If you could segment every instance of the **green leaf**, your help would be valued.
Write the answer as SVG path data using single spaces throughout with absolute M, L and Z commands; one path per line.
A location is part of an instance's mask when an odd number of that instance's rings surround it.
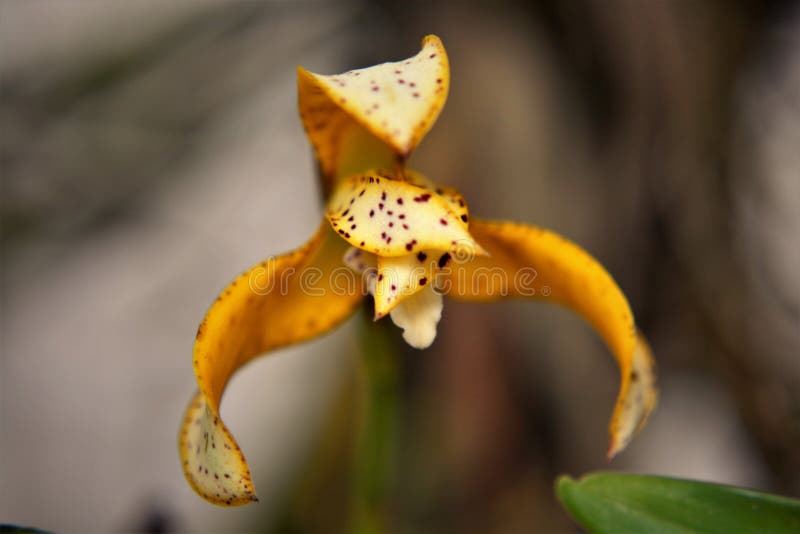
M 556 484 L 556 492 L 563 505 L 577 522 L 591 533 L 620 532 L 676 533 L 697 532 L 743 532 L 800 533 L 800 501 L 793 499 L 724 485 L 663 477 L 614 473 L 597 473 L 588 475 L 578 481 L 566 476 L 560 477 Z

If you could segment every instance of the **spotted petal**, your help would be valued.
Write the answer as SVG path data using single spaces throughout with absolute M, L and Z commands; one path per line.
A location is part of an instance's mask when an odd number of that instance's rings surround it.
M 361 292 L 329 275 L 340 266 L 347 244 L 332 233 L 325 221 L 315 236 L 300 250 L 262 262 L 241 275 L 223 291 L 209 310 L 198 330 L 194 350 L 194 368 L 199 391 L 188 406 L 179 437 L 179 447 L 187 480 L 199 495 L 214 504 L 231 506 L 246 504 L 256 499 L 248 467 L 238 446 L 219 416 L 219 404 L 226 385 L 232 374 L 251 359 L 268 351 L 315 337 L 331 329 L 350 315 L 362 297 Z
M 609 459 L 624 449 L 637 431 L 643 427 L 657 400 L 657 393 L 654 363 L 647 344 L 637 331 L 631 310 L 623 293 L 605 269 L 583 249 L 554 233 L 538 228 L 510 222 L 491 222 L 475 220 L 469 230 L 492 256 L 461 263 L 453 262 L 449 270 L 441 275 L 440 281 L 448 296 L 462 300 L 485 301 L 507 297 L 522 297 L 542 299 L 567 306 L 585 318 L 600 334 L 615 356 L 621 372 L 621 383 L 610 427 Z
M 427 190 L 430 192 L 434 192 L 448 202 L 452 211 L 456 214 L 460 221 L 468 228 L 469 212 L 465 197 L 454 187 L 443 185 L 437 185 L 421 173 L 407 168 L 403 173 L 405 180 L 412 184 Z
M 375 319 L 380 319 L 390 312 L 395 306 L 422 290 L 429 285 L 433 285 L 438 268 L 438 262 L 444 257 L 446 261 L 450 253 L 431 250 L 420 250 L 418 253 L 395 257 L 389 257 L 379 256 L 377 263 L 377 282 L 374 296 L 375 304 Z
M 401 158 L 407 157 L 434 123 L 446 101 L 449 85 L 449 64 L 443 45 L 437 36 L 429 35 L 423 39 L 421 51 L 415 56 L 403 61 L 387 63 L 332 76 L 315 74 L 300 68 L 298 81 L 300 112 L 306 131 L 316 151 L 324 175 L 345 175 L 343 160 L 356 154 L 374 154 L 375 150 L 346 150 L 348 144 L 362 145 L 368 143 L 358 130 L 353 129 L 353 123 L 357 124 Z M 352 172 L 361 172 L 367 169 L 358 169 Z
M 334 230 L 353 245 L 381 256 L 400 256 L 428 249 L 447 251 L 457 248 L 469 250 L 478 255 L 486 254 L 470 235 L 464 222 L 452 209 L 448 200 L 435 193 L 409 183 L 375 175 L 357 175 L 340 181 L 329 199 L 326 214 Z

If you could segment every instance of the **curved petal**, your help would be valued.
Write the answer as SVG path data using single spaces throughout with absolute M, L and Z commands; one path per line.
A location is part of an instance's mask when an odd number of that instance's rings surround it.
M 195 491 L 207 500 L 218 505 L 241 505 L 256 500 L 247 464 L 238 446 L 219 416 L 219 403 L 229 378 L 241 366 L 264 352 L 321 335 L 341 322 L 353 312 L 363 295 L 341 262 L 347 244 L 329 229 L 325 221 L 315 236 L 303 247 L 293 252 L 264 261 L 242 274 L 222 292 L 199 327 L 194 348 L 194 368 L 199 390 L 187 409 L 179 436 L 179 445 L 185 476 Z
M 477 258 L 461 263 L 455 261 L 440 277 L 442 287 L 448 296 L 462 300 L 485 301 L 508 297 L 524 297 L 542 299 L 567 306 L 585 318 L 600 334 L 615 356 L 621 372 L 621 384 L 610 426 L 609 459 L 621 451 L 644 424 L 657 399 L 654 363 L 647 344 L 637 332 L 631 310 L 623 293 L 605 269 L 585 251 L 573 243 L 550 231 L 517 223 L 474 220 L 470 228 L 471 235 L 491 254 L 489 258 Z
M 354 246 L 382 256 L 403 256 L 424 249 L 433 249 L 448 251 L 454 248 L 467 248 L 478 254 L 485 253 L 470 235 L 464 222 L 451 208 L 449 201 L 437 194 L 407 182 L 374 175 L 360 175 L 347 178 L 338 183 L 328 201 L 326 214 L 334 230 Z
M 303 122 L 310 140 L 314 146 L 324 174 L 331 177 L 341 166 L 345 139 L 353 132 L 352 125 L 354 121 L 401 158 L 406 158 L 433 125 L 445 103 L 449 87 L 449 65 L 445 49 L 437 36 L 429 35 L 423 39 L 421 51 L 415 56 L 406 60 L 354 70 L 340 75 L 324 76 L 298 68 L 299 106 Z M 367 169 L 359 169 L 353 172 L 361 172 Z M 357 144 L 365 141 L 359 138 Z

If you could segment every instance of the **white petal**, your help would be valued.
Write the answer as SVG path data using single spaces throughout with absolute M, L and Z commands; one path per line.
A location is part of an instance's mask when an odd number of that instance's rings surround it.
M 370 271 L 374 273 L 377 267 L 377 257 L 373 254 L 362 250 L 356 247 L 350 246 L 343 257 L 343 263 L 348 267 L 358 274 L 363 274 Z
M 393 322 L 404 330 L 403 335 L 404 340 L 414 348 L 423 349 L 429 347 L 435 339 L 437 325 L 441 317 L 443 306 L 443 296 L 434 290 L 432 283 L 422 290 L 398 304 L 390 313 Z

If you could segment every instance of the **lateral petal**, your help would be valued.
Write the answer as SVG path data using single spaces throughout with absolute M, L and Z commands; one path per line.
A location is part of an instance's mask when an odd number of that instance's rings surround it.
M 237 444 L 219 416 L 219 403 L 228 380 L 236 370 L 255 357 L 269 351 L 321 335 L 349 317 L 362 297 L 355 285 L 332 274 L 340 266 L 347 244 L 331 231 L 324 221 L 316 234 L 305 246 L 293 252 L 264 261 L 242 274 L 223 291 L 209 310 L 198 330 L 194 350 L 194 368 L 199 390 L 187 408 L 179 436 L 179 447 L 186 478 L 198 494 L 213 504 L 232 506 L 246 504 L 256 499 L 247 464 Z
M 444 48 L 438 37 L 430 35 L 423 39 L 421 52 L 406 60 L 353 70 L 343 74 L 330 76 L 316 74 L 298 68 L 299 99 L 301 116 L 310 140 L 317 150 L 317 155 L 324 172 L 331 175 L 337 167 L 340 156 L 340 141 L 345 131 L 350 128 L 347 118 L 355 121 L 392 150 L 398 156 L 407 157 L 434 123 L 445 103 L 449 87 L 449 62 Z
M 540 299 L 564 305 L 581 315 L 597 330 L 616 358 L 621 374 L 620 388 L 610 425 L 609 459 L 621 451 L 644 424 L 657 401 L 655 366 L 647 344 L 637 331 L 629 305 L 623 293 L 602 265 L 577 245 L 554 233 L 540 228 L 509 222 L 497 222 L 474 220 L 470 228 L 471 235 L 492 255 L 461 263 L 454 262 L 440 276 L 440 285 L 449 297 L 473 301 L 488 301 L 508 297 L 523 297 Z
M 449 201 L 437 194 L 407 182 L 374 175 L 359 175 L 347 178 L 339 182 L 328 201 L 326 214 L 334 230 L 353 245 L 381 256 L 400 256 L 428 249 L 447 251 L 457 248 L 470 250 L 474 255 L 486 254 L 470 235 L 465 223 L 451 208 Z

